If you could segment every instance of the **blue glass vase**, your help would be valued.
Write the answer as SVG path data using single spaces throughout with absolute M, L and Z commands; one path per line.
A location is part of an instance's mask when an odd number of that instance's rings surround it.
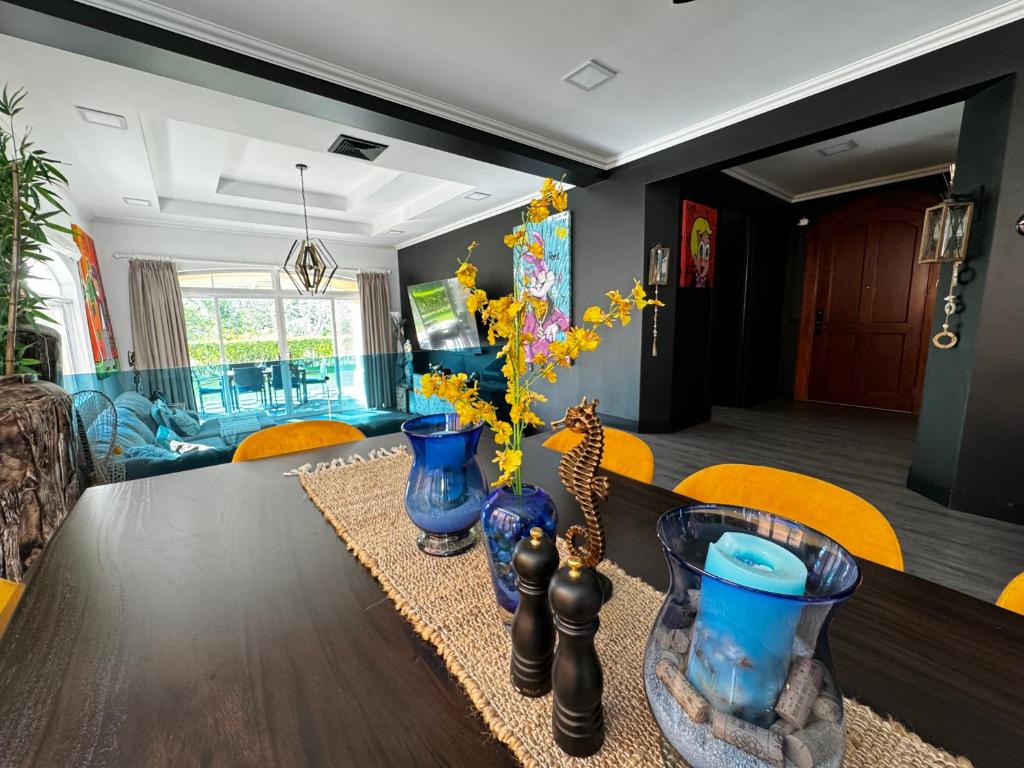
M 551 498 L 543 489 L 523 483 L 521 494 L 517 494 L 508 486 L 502 487 L 493 492 L 483 505 L 481 521 L 491 579 L 497 601 L 502 608 L 512 613 L 517 609 L 519 598 L 516 583 L 516 575 L 512 565 L 514 549 L 519 540 L 528 536 L 531 527 L 540 527 L 548 537 L 554 539 L 557 528 L 557 511 Z
M 658 534 L 669 566 L 670 584 L 646 646 L 643 677 L 649 705 L 662 734 L 662 764 L 710 768 L 731 765 L 801 764 L 821 768 L 839 768 L 844 753 L 843 700 L 831 659 L 827 631 L 836 610 L 857 588 L 862 580 L 856 560 L 843 547 L 823 534 L 794 521 L 752 509 L 712 504 L 679 508 L 663 514 L 658 523 Z
M 487 496 L 488 486 L 477 456 L 477 449 L 483 426 L 480 422 L 466 427 L 452 412 L 417 417 L 404 422 L 401 427 L 413 450 L 413 459 L 405 494 L 405 509 L 411 520 L 421 531 L 416 543 L 424 553 L 436 556 L 452 556 L 467 551 L 476 541 L 475 525 Z

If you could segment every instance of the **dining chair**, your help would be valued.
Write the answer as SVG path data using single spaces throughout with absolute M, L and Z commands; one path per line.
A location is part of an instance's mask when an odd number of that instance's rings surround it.
M 996 602 L 996 605 L 1011 611 L 1024 615 L 1024 573 L 1021 573 L 1009 582 L 1000 595 Z
M 0 578 L 0 635 L 2 635 L 24 589 L 24 585 L 6 580 Z
M 704 502 L 741 506 L 768 512 L 791 519 L 813 528 L 834 539 L 856 556 L 902 571 L 904 567 L 900 544 L 893 528 L 879 510 L 851 492 L 819 479 L 789 471 L 763 466 L 739 464 L 720 464 L 702 469 L 686 478 L 675 487 L 675 492 Z
M 364 439 L 365 435 L 357 428 L 344 422 L 311 420 L 288 423 L 264 429 L 252 434 L 240 443 L 233 457 L 232 462 L 241 462 L 304 451 L 327 446 L 342 444 Z
M 266 404 L 265 378 L 263 367 L 255 363 L 243 363 L 230 365 L 233 374 L 234 388 L 236 396 L 249 393 L 258 393 L 262 404 Z
M 654 470 L 654 458 L 653 453 L 645 441 L 627 432 L 609 427 L 603 427 L 605 442 L 601 466 L 605 469 L 641 482 L 652 483 Z M 553 434 L 544 441 L 544 447 L 563 453 L 567 452 L 578 445 L 584 436 L 569 429 L 563 429 Z

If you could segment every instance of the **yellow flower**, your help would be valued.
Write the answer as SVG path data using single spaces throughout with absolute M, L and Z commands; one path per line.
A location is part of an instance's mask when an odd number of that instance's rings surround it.
M 475 282 L 478 268 L 469 261 L 461 262 L 456 272 L 456 277 L 460 283 L 471 290 L 475 288 Z
M 584 312 L 583 321 L 588 324 L 597 325 L 603 324 L 611 327 L 612 325 L 607 314 L 599 306 L 591 306 Z
M 559 189 L 559 184 L 549 177 L 542 182 L 541 193 L 544 197 L 549 197 Z
M 551 198 L 552 206 L 558 211 L 565 211 L 567 207 L 567 193 L 564 191 L 559 189 L 552 193 Z
M 526 240 L 526 233 L 524 228 L 518 228 L 517 230 L 504 236 L 503 241 L 507 247 L 512 248 L 523 245 Z
M 600 342 L 600 338 L 596 331 L 589 329 L 575 327 L 571 327 L 567 332 L 570 348 L 570 356 L 576 357 L 572 353 L 573 346 L 577 349 L 577 353 L 594 351 L 598 346 Z
M 495 442 L 500 445 L 505 445 L 512 436 L 512 426 L 506 422 L 499 421 L 494 424 Z
M 484 306 L 488 300 L 487 294 L 482 290 L 476 288 L 467 299 L 467 308 L 470 313 L 474 314 Z
M 528 220 L 533 223 L 538 223 L 544 220 L 550 215 L 550 211 L 547 205 L 543 199 L 535 199 L 530 201 L 526 215 Z
M 520 469 L 522 461 L 522 450 L 507 448 L 497 452 L 494 461 L 498 466 L 502 473 L 493 485 L 500 486 L 508 484 L 512 479 L 514 474 Z

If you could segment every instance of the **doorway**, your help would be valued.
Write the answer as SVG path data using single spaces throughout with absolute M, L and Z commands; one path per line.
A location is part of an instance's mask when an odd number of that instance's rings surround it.
M 808 231 L 799 342 L 795 380 L 795 399 L 908 412 L 918 411 L 928 348 L 927 338 L 938 275 L 934 265 L 916 263 L 925 209 L 936 202 L 933 196 L 908 189 L 865 195 L 842 205 L 812 224 Z

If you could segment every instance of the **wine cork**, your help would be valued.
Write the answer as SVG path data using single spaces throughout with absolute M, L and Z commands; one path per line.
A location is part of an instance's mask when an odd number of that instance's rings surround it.
M 784 768 L 784 750 L 783 746 L 785 737 L 781 732 L 762 728 L 730 715 L 716 710 L 712 716 L 712 732 L 714 737 L 724 741 L 778 768 Z
M 659 649 L 663 650 L 671 650 L 681 655 L 686 655 L 689 650 L 690 640 L 687 632 L 680 629 L 658 631 L 657 638 L 657 644 Z
M 797 768 L 813 768 L 828 761 L 836 752 L 843 736 L 841 727 L 835 723 L 819 720 L 802 730 L 796 732 L 785 737 L 785 757 Z
M 781 732 L 784 736 L 795 732 L 799 729 L 782 719 L 779 719 L 770 726 L 770 730 Z
M 686 679 L 678 666 L 674 666 L 664 659 L 660 659 L 656 666 L 656 674 L 693 722 L 699 724 L 707 721 L 709 710 L 709 704 L 693 687 Z
M 841 720 L 842 710 L 838 702 L 829 696 L 820 694 L 812 706 L 812 715 L 814 719 L 837 723 Z
M 800 658 L 792 662 L 784 689 L 775 706 L 776 714 L 799 729 L 803 728 L 807 721 L 814 703 L 818 696 L 824 675 L 824 668 L 821 663 L 811 658 Z

